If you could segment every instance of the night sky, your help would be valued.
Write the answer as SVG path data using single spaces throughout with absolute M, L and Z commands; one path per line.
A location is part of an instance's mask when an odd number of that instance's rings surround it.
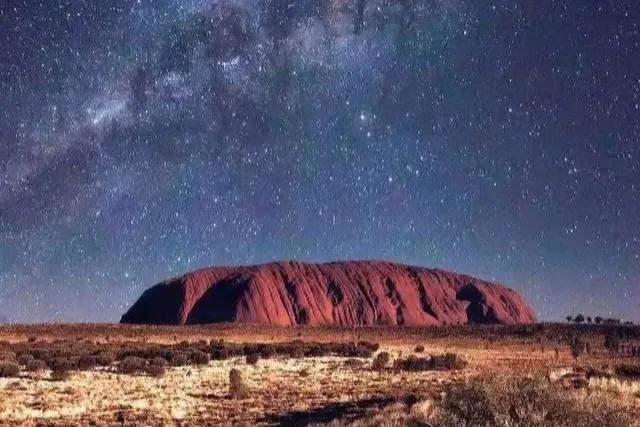
M 283 260 L 383 259 L 454 270 L 502 282 L 521 291 L 545 321 L 580 312 L 640 320 L 640 2 L 629 1 L 289 0 L 212 0 L 64 1 L 0 1 L 0 321 L 116 321 L 144 289 L 164 279 L 203 266 Z

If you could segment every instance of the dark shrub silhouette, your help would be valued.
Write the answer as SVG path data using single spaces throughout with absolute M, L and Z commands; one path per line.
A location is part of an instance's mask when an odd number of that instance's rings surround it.
M 188 364 L 189 360 L 188 356 L 186 353 L 180 352 L 176 352 L 171 359 L 171 364 L 174 366 L 183 366 Z
M 246 363 L 249 365 L 256 365 L 259 359 L 260 358 L 259 353 L 253 353 L 246 356 Z
M 20 366 L 16 363 L 8 361 L 0 361 L 0 377 L 6 377 L 4 378 L 13 377 L 18 377 L 20 370 Z
M 30 372 L 34 372 L 43 371 L 48 368 L 47 367 L 46 363 L 43 361 L 38 359 L 34 359 L 30 361 L 25 365 L 25 371 Z
M 193 363 L 197 365 L 205 365 L 209 363 L 210 359 L 209 355 L 207 353 L 200 351 L 194 351 L 193 353 L 192 351 L 190 358 L 192 362 Z
M 146 360 L 142 358 L 135 356 L 128 356 L 119 362 L 118 367 L 118 372 L 125 374 L 130 374 L 142 372 L 145 370 Z

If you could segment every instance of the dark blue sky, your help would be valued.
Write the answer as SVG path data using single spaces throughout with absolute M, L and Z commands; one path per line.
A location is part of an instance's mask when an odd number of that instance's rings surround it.
M 163 279 L 202 266 L 279 260 L 386 259 L 459 271 L 502 282 L 522 291 L 544 320 L 581 312 L 640 320 L 640 5 L 636 2 L 415 0 L 402 2 L 329 0 L 53 1 L 7 1 L 0 3 L 0 315 L 13 321 L 116 321 L 143 289 Z

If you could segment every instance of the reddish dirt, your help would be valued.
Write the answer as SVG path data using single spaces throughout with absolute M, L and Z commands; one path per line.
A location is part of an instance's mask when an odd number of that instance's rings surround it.
M 445 271 L 385 262 L 361 261 L 350 261 L 319 264 L 296 262 L 282 262 L 251 266 L 210 268 L 197 271 L 161 283 L 147 290 L 122 318 L 121 323 L 154 324 L 200 324 L 224 322 L 254 323 L 287 326 L 296 325 L 402 325 L 415 326 L 457 324 L 511 324 L 536 322 L 536 315 L 520 294 L 509 288 L 465 275 Z

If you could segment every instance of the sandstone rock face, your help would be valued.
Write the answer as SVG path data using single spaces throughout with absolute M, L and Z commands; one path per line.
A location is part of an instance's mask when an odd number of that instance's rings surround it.
M 252 266 L 230 267 L 215 267 L 197 271 L 163 282 L 148 289 L 121 319 L 122 323 L 183 325 L 228 322 L 256 323 L 285 326 L 304 325 L 399 325 L 418 326 L 452 324 L 511 324 L 536 322 L 535 313 L 517 292 L 509 288 L 460 274 L 438 270 L 386 262 L 353 261 L 317 264 L 297 262 L 281 262 Z

